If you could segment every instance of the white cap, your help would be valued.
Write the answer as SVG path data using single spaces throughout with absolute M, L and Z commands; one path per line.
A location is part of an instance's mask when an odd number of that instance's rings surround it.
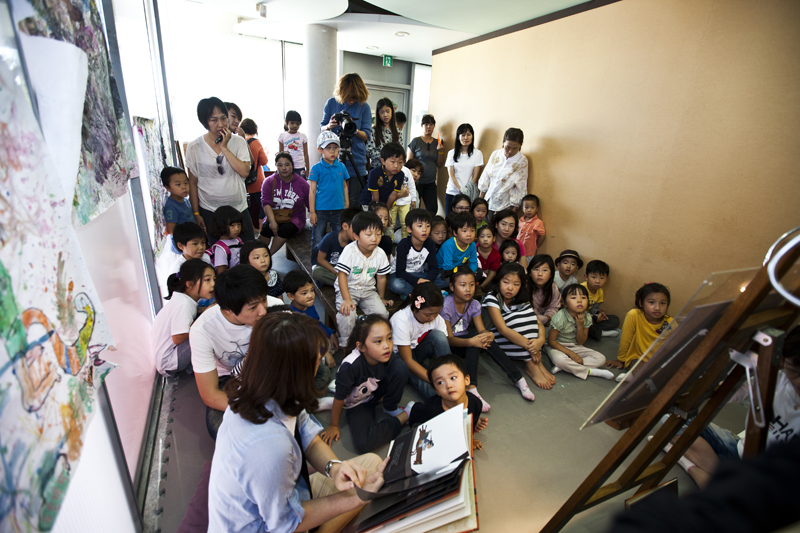
M 335 143 L 338 147 L 340 144 L 339 137 L 334 133 L 330 131 L 322 131 L 318 137 L 317 142 L 317 148 L 325 148 L 328 144 Z

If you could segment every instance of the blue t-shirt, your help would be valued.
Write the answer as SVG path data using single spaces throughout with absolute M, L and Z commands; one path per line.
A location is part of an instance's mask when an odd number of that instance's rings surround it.
M 313 305 L 309 307 L 302 311 L 296 308 L 292 303 L 289 308 L 294 312 L 306 315 L 313 319 L 315 319 L 320 327 L 329 339 L 335 331 L 328 327 L 323 324 L 318 313 Z
M 325 253 L 325 258 L 333 267 L 338 263 L 339 257 L 344 248 L 339 241 L 338 232 L 332 231 L 324 236 L 319 246 L 319 251 Z M 317 257 L 312 257 L 313 265 L 318 263 Z
M 372 191 L 378 191 L 379 196 L 378 201 L 386 203 L 389 197 L 393 191 L 400 191 L 404 181 L 404 175 L 401 171 L 390 178 L 383 167 L 371 170 L 369 174 L 367 187 L 362 189 L 360 199 L 361 205 L 370 205 L 373 201 Z
M 312 166 L 308 179 L 307 180 L 317 182 L 315 205 L 311 206 L 317 211 L 330 210 L 341 210 L 345 208 L 345 201 L 344 184 L 349 178 L 346 167 L 337 159 L 333 164 L 329 164 L 323 160 Z
M 473 272 L 477 272 L 478 267 L 477 254 L 477 249 L 475 243 L 470 243 L 465 250 L 460 250 L 456 242 L 456 238 L 452 237 L 443 243 L 437 254 L 437 260 L 439 267 L 442 271 L 450 271 L 463 264 L 468 264 L 470 268 Z
M 192 210 L 189 198 L 185 198 L 181 203 L 170 196 L 166 199 L 163 210 L 164 219 L 166 223 L 173 223 L 178 224 L 186 222 L 194 222 L 195 220 Z
M 319 126 L 324 126 L 328 124 L 332 115 L 338 112 L 345 111 L 349 113 L 358 130 L 366 132 L 368 139 L 372 134 L 372 118 L 371 109 L 368 103 L 361 104 L 357 102 L 352 105 L 345 103 L 341 104 L 337 102 L 335 98 L 329 98 L 324 107 L 323 116 Z M 355 136 L 352 139 L 351 152 L 359 173 L 363 177 L 367 175 L 366 166 L 366 142 Z M 346 167 L 350 176 L 355 176 L 351 163 L 347 160 Z M 341 127 L 337 127 L 330 130 L 341 136 Z

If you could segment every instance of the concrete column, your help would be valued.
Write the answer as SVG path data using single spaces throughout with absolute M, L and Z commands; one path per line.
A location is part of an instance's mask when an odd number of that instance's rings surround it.
M 307 98 L 307 110 L 308 118 L 304 120 L 304 128 L 309 138 L 309 163 L 312 165 L 319 161 L 320 157 L 316 149 L 316 140 L 320 131 L 319 124 L 322 118 L 324 105 L 329 98 L 333 96 L 333 90 L 337 80 L 337 61 L 338 57 L 337 42 L 337 29 L 328 26 L 316 24 L 306 25 L 306 33 L 303 48 L 306 60 Z

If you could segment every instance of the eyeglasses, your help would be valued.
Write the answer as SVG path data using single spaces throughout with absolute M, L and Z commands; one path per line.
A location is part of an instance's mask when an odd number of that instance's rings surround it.
M 225 173 L 225 169 L 222 166 L 222 162 L 224 158 L 224 154 L 219 154 L 216 158 L 217 169 L 220 175 L 222 175 Z

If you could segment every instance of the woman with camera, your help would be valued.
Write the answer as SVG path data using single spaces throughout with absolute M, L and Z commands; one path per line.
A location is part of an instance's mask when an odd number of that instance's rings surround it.
M 198 104 L 197 110 L 198 119 L 208 132 L 190 142 L 186 149 L 186 164 L 190 188 L 190 200 L 196 222 L 208 233 L 209 246 L 215 243 L 220 237 L 209 232 L 214 211 L 221 206 L 231 206 L 243 214 L 243 222 L 240 238 L 245 241 L 255 239 L 254 230 L 248 207 L 245 180 L 251 173 L 251 157 L 248 145 L 244 138 L 234 134 L 229 128 L 227 107 L 218 97 L 203 98 Z
M 334 91 L 334 96 L 327 101 L 324 107 L 322 120 L 320 124 L 323 131 L 332 131 L 340 137 L 342 150 L 345 150 L 348 139 L 351 144 L 350 152 L 355 163 L 355 169 L 349 158 L 344 161 L 350 178 L 348 185 L 349 189 L 350 205 L 358 205 L 362 187 L 367 178 L 366 159 L 366 144 L 372 133 L 372 119 L 370 107 L 367 103 L 369 92 L 361 77 L 355 73 L 345 75 L 340 78 Z M 358 175 L 361 179 L 354 179 Z

